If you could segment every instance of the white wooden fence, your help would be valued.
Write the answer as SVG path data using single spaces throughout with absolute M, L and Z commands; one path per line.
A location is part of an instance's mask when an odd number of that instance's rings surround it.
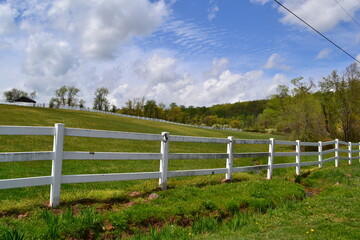
M 324 163 L 334 161 L 337 168 L 340 160 L 348 160 L 349 164 L 354 160 L 360 158 L 360 144 L 336 140 L 325 142 L 282 141 L 273 139 L 266 140 L 223 138 L 194 137 L 170 135 L 167 131 L 160 134 L 149 134 L 69 128 L 65 128 L 64 124 L 55 124 L 56 127 L 0 126 L 0 135 L 41 135 L 54 136 L 53 151 L 0 153 L 0 163 L 5 162 L 52 160 L 52 171 L 51 176 L 45 176 L 0 180 L 0 189 L 5 189 L 45 185 L 51 185 L 50 196 L 50 203 L 54 208 L 60 204 L 60 192 L 61 184 L 75 183 L 115 181 L 146 179 L 159 179 L 159 183 L 162 189 L 166 189 L 167 183 L 167 178 L 219 174 L 225 174 L 226 179 L 230 180 L 233 173 L 267 169 L 267 179 L 272 179 L 273 169 L 280 168 L 295 167 L 297 176 L 301 174 L 301 166 L 317 165 L 321 168 Z M 64 136 L 88 137 L 97 138 L 122 139 L 146 141 L 161 141 L 160 153 L 136 153 L 114 152 L 85 152 L 63 151 Z M 158 172 L 116 173 L 106 174 L 62 175 L 62 163 L 63 159 L 70 160 L 160 160 L 160 167 Z M 168 162 L 172 159 L 227 159 L 225 168 L 172 171 L 168 171 Z M 169 153 L 169 142 L 217 143 L 222 144 L 227 144 L 227 153 Z M 234 144 L 264 144 L 269 146 L 269 152 L 245 153 L 234 153 Z M 251 166 L 233 167 L 233 160 L 240 158 L 253 158 L 256 157 L 268 157 L 268 164 Z M 275 145 L 290 145 L 295 146 L 295 152 L 275 152 Z M 294 156 L 296 161 L 292 163 L 274 163 L 274 157 Z M 313 152 L 301 152 L 301 146 L 311 146 L 318 150 Z M 317 161 L 301 161 L 301 156 L 318 156 Z M 340 156 L 340 152 L 348 153 L 348 157 Z M 323 146 L 334 147 L 324 151 Z M 343 150 L 340 145 L 349 146 Z M 358 150 L 353 150 L 354 146 L 358 146 Z M 324 155 L 330 156 L 324 159 Z M 354 153 L 359 154 L 356 158 Z

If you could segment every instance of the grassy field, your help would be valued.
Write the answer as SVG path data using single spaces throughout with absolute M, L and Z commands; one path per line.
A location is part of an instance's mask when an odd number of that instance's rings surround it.
M 275 169 L 274 179 L 270 181 L 264 179 L 265 171 L 234 174 L 234 180 L 229 183 L 222 183 L 223 175 L 177 178 L 169 179 L 169 190 L 160 191 L 157 186 L 157 180 L 151 180 L 74 184 L 63 184 L 61 192 L 61 205 L 59 209 L 50 209 L 46 206 L 49 199 L 49 186 L 32 187 L 4 190 L 0 190 L 0 239 L 118 239 L 122 238 L 139 239 L 333 239 L 354 239 L 359 236 L 360 220 L 356 213 L 360 210 L 358 201 L 360 168 L 358 163 L 351 166 L 343 164 L 337 170 L 327 163 L 324 169 L 319 170 L 314 167 L 303 168 L 305 173 L 302 177 L 294 177 L 295 169 Z M 159 134 L 165 131 L 175 135 L 218 137 L 232 136 L 244 139 L 267 139 L 271 137 L 278 139 L 283 137 L 255 133 L 212 130 L 147 121 L 102 114 L 64 110 L 0 105 L 0 125 L 35 126 L 52 126 L 56 123 L 64 123 L 66 127 L 70 127 Z M 71 174 L 158 171 L 160 161 L 83 161 L 65 160 L 62 174 Z M 66 137 L 64 151 L 159 152 L 160 142 L 147 142 Z M 0 152 L 52 151 L 52 137 L 28 136 L 0 136 Z M 51 161 L 0 163 L 0 179 L 50 175 L 51 169 Z M 226 144 L 171 143 L 170 152 L 190 152 L 226 153 Z M 170 160 L 169 170 L 190 169 L 219 168 L 225 167 L 225 160 Z M 236 145 L 235 152 L 260 152 L 267 151 L 267 145 Z M 266 158 L 235 159 L 235 166 L 243 166 L 266 163 Z M 277 158 L 275 163 L 295 161 L 291 158 Z M 290 149 L 277 147 L 276 151 Z

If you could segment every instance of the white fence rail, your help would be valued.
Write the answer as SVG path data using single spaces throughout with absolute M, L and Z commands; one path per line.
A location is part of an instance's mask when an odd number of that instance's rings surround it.
M 45 185 L 51 185 L 50 196 L 50 204 L 55 207 L 59 205 L 61 184 L 76 183 L 114 181 L 148 179 L 159 179 L 159 184 L 163 190 L 167 187 L 167 178 L 218 174 L 225 174 L 226 179 L 230 180 L 233 173 L 251 171 L 267 170 L 267 178 L 272 179 L 273 169 L 295 167 L 297 176 L 301 174 L 301 166 L 317 165 L 321 168 L 324 163 L 334 161 L 337 168 L 340 160 L 348 160 L 350 165 L 353 160 L 360 159 L 360 147 L 360 143 L 349 143 L 337 140 L 326 142 L 279 141 L 272 138 L 268 140 L 240 139 L 234 139 L 233 137 L 221 138 L 196 137 L 171 135 L 166 132 L 159 134 L 149 134 L 83 129 L 67 128 L 62 124 L 55 124 L 55 127 L 46 127 L 0 126 L 0 135 L 54 135 L 53 151 L 0 153 L 0 163 L 27 161 L 52 160 L 52 169 L 51 176 L 45 176 L 0 180 L 0 189 L 5 189 Z M 160 160 L 159 172 L 147 172 L 100 174 L 62 175 L 62 160 Z M 160 141 L 160 153 L 137 153 L 115 152 L 87 152 L 63 151 L 64 140 L 65 136 L 89 137 L 113 139 L 123 139 L 145 141 Z M 222 168 L 173 171 L 168 171 L 168 162 L 173 159 L 226 159 L 226 166 Z M 227 153 L 169 153 L 169 142 L 219 143 L 227 145 Z M 264 144 L 269 146 L 269 152 L 243 153 L 234 153 L 234 144 Z M 248 158 L 254 158 L 257 157 L 268 157 L 268 164 L 251 166 L 233 167 L 233 159 Z M 275 145 L 286 145 L 295 146 L 295 152 L 275 152 Z M 295 163 L 274 163 L 274 157 L 295 157 Z M 301 161 L 301 156 L 317 156 L 318 161 Z M 305 152 L 300 150 L 304 147 L 313 147 L 312 151 Z M 341 152 L 348 153 L 348 157 L 340 156 Z M 335 146 L 331 149 L 323 150 L 324 146 L 330 147 Z M 346 145 L 347 149 L 340 148 L 340 145 Z M 355 157 L 355 152 L 359 155 Z

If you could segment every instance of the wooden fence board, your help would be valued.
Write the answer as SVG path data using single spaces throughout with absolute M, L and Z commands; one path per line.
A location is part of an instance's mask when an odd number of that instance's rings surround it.
M 0 189 L 6 189 L 17 188 L 34 186 L 49 185 L 52 183 L 52 177 L 50 176 L 43 176 L 41 177 L 19 178 L 14 179 L 10 179 L 0 180 Z
M 4 153 L 0 153 L 0 162 L 11 162 L 30 161 L 47 160 L 51 160 L 53 156 L 53 152 L 48 151 L 46 152 L 22 152 Z

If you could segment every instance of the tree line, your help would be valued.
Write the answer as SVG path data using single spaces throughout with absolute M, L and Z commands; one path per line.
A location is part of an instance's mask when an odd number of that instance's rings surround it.
M 183 123 L 216 127 L 229 127 L 242 129 L 250 131 L 273 132 L 286 135 L 293 139 L 298 139 L 304 141 L 313 141 L 334 138 L 340 138 L 346 141 L 360 141 L 360 73 L 359 66 L 354 63 L 347 67 L 342 74 L 334 71 L 320 81 L 316 86 L 312 80 L 305 81 L 302 76 L 291 80 L 291 87 L 284 85 L 279 85 L 275 94 L 266 99 L 261 100 L 214 105 L 210 107 L 199 107 L 179 105 L 172 103 L 168 106 L 162 103 L 158 103 L 154 100 L 142 98 L 134 98 L 126 101 L 123 107 L 118 108 L 114 105 L 110 105 L 108 98 L 109 90 L 104 87 L 96 89 L 94 93 L 93 109 L 108 111 L 131 115 L 154 118 Z M 50 107 L 69 106 L 85 107 L 85 101 L 78 98 L 79 88 L 64 85 L 55 91 L 55 95 L 50 101 Z M 36 97 L 36 92 L 28 93 L 15 89 L 3 93 L 7 101 L 22 96 Z
M 358 65 L 355 63 L 347 67 L 341 75 L 336 71 L 325 77 L 318 84 L 317 89 L 312 80 L 306 81 L 301 77 L 291 80 L 293 87 L 291 90 L 285 85 L 278 86 L 276 95 L 271 96 L 266 108 L 257 118 L 257 129 L 262 130 L 268 128 L 273 128 L 277 131 L 289 135 L 291 138 L 306 141 L 311 141 L 332 138 L 340 138 L 346 141 L 360 141 L 360 73 Z
M 117 110 L 117 112 L 126 114 L 164 119 L 171 121 L 216 127 L 220 126 L 238 128 L 250 131 L 273 132 L 286 135 L 293 139 L 298 139 L 302 141 L 314 141 L 338 138 L 348 141 L 360 141 L 360 70 L 357 64 L 353 63 L 340 73 L 335 70 L 316 84 L 311 79 L 306 81 L 302 76 L 291 80 L 291 86 L 279 85 L 275 94 L 264 100 L 241 102 L 230 104 L 221 104 L 208 107 L 197 107 L 191 106 L 187 107 L 173 103 L 168 107 L 163 104 L 158 104 L 153 100 L 146 100 L 142 98 L 136 98 L 132 100 L 128 100 L 123 108 Z

